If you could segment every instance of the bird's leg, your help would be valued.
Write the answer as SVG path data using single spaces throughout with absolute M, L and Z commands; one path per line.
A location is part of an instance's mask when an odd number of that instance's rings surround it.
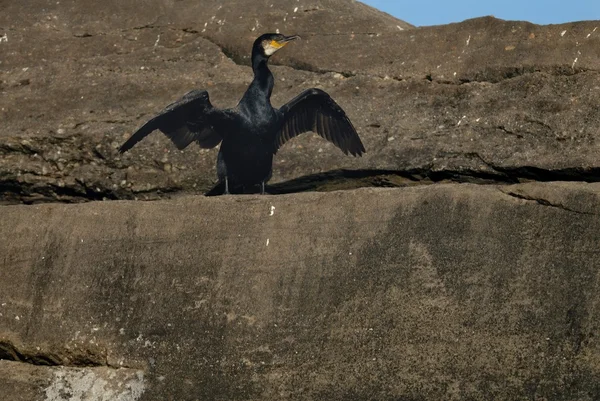
M 231 193 L 229 192 L 228 179 L 226 175 L 225 180 L 225 186 L 224 195 L 228 195 Z
M 263 180 L 261 183 L 261 195 L 265 195 L 265 183 Z

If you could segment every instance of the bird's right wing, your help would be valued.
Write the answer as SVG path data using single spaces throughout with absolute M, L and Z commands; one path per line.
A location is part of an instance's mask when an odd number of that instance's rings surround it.
M 181 99 L 167 106 L 163 111 L 140 127 L 118 150 L 122 153 L 130 149 L 142 139 L 153 131 L 158 129 L 168 136 L 178 149 L 185 149 L 191 142 L 196 141 L 203 148 L 212 148 L 218 145 L 222 139 L 221 134 L 214 129 L 213 124 L 224 115 L 223 111 L 213 107 L 209 99 L 208 92 L 203 90 L 193 90 L 184 95 Z
M 346 154 L 350 153 L 355 156 L 360 156 L 366 151 L 355 129 L 343 110 L 327 93 L 319 89 L 313 88 L 305 91 L 279 109 L 284 119 L 282 128 L 275 138 L 275 145 L 276 149 L 280 148 L 285 142 L 296 136 L 305 132 L 312 131 L 331 142 L 339 148 Z

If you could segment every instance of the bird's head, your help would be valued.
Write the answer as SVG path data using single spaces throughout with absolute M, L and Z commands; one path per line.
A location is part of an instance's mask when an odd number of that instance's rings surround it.
M 301 38 L 297 35 L 287 36 L 280 34 L 272 33 L 268 33 L 262 35 L 255 40 L 253 48 L 253 53 L 257 52 L 263 56 L 268 58 L 291 41 Z

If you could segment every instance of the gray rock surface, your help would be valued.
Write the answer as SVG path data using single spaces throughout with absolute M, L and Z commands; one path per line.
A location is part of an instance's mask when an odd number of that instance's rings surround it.
M 120 368 L 104 367 L 85 368 L 81 367 L 55 367 L 39 366 L 12 361 L 0 360 L 0 382 L 2 386 L 2 399 L 13 401 L 26 401 L 39 400 L 52 401 L 75 400 L 98 401 L 136 401 L 140 399 L 146 390 L 143 371 Z
M 599 298 L 600 184 L 532 183 L 498 187 L 467 184 L 451 184 L 399 189 L 369 189 L 274 196 L 190 197 L 158 202 L 94 202 L 77 205 L 4 206 L 0 237 L 1 350 L 25 362 L 53 365 L 45 368 L 53 378 L 57 369 L 80 367 L 79 377 L 100 368 L 144 372 L 143 379 L 130 378 L 144 389 L 141 400 L 221 400 L 244 399 L 277 400 L 321 399 L 494 400 L 538 399 L 559 400 L 596 400 L 600 394 Z M 57 386 L 55 379 L 39 384 L 38 394 Z M 17 373 L 6 369 L 0 377 L 0 387 Z
M 419 28 L 350 0 L 118 1 L 2 2 L 0 16 L 0 395 L 11 400 L 492 400 L 600 400 L 599 290 L 600 200 L 600 30 L 598 21 L 541 26 L 486 17 L 443 26 Z M 158 132 L 148 137 L 124 156 L 115 151 L 128 135 L 161 108 L 192 88 L 207 88 L 216 107 L 233 107 L 252 78 L 248 58 L 251 43 L 259 33 L 275 30 L 304 37 L 273 57 L 276 84 L 272 103 L 281 105 L 307 87 L 326 89 L 348 113 L 369 152 L 361 159 L 347 157 L 317 135 L 307 134 L 285 144 L 275 159 L 271 196 L 202 197 L 216 183 L 215 151 L 193 147 L 180 152 Z

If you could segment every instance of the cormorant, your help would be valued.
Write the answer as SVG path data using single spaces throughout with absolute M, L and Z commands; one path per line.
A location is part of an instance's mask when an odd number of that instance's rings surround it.
M 326 92 L 315 88 L 306 90 L 279 109 L 273 108 L 270 102 L 274 79 L 267 65 L 270 56 L 290 42 L 300 37 L 295 35 L 289 36 L 271 33 L 262 35 L 255 40 L 252 50 L 252 64 L 254 79 L 235 108 L 220 110 L 210 104 L 208 92 L 204 90 L 192 90 L 175 102 L 169 105 L 161 112 L 138 129 L 119 149 L 122 154 L 154 130 L 158 129 L 168 136 L 178 149 L 183 149 L 195 141 L 203 148 L 213 148 L 221 143 L 217 161 L 217 173 L 220 182 L 224 183 L 224 193 L 228 194 L 231 188 L 261 185 L 261 193 L 265 194 L 265 183 L 271 178 L 273 156 L 285 142 L 302 133 L 312 131 L 333 143 L 346 154 L 361 156 L 365 149 L 355 129 L 343 110 Z

